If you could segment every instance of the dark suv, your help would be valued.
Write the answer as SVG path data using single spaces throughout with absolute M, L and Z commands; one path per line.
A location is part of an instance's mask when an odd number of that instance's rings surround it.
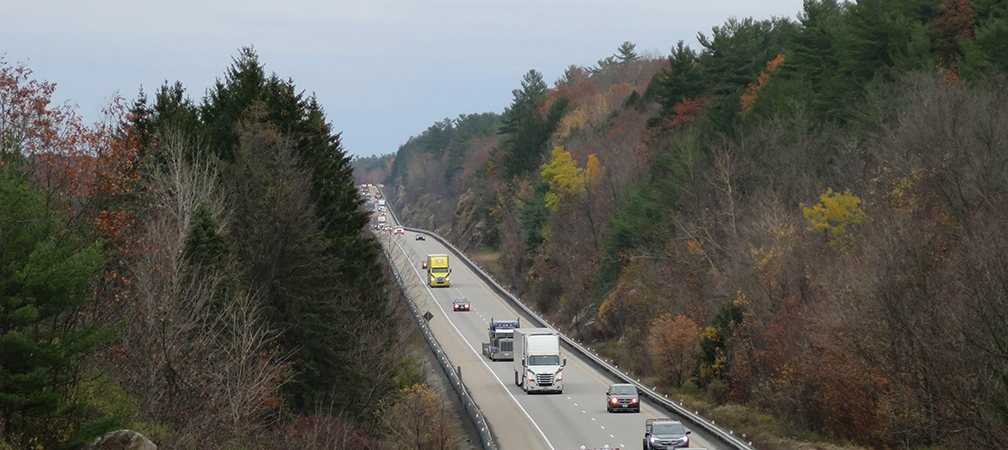
M 643 450 L 660 450 L 681 448 L 685 448 L 689 447 L 689 435 L 691 432 L 686 430 L 680 422 L 669 418 L 663 418 L 659 419 L 646 419 L 646 428 L 643 443 Z
M 607 391 L 607 411 L 611 413 L 615 411 L 625 411 L 640 412 L 640 405 L 637 387 L 632 384 L 617 384 L 612 384 Z

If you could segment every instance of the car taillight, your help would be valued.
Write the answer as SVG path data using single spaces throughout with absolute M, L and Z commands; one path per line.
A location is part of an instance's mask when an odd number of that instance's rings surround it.
M 469 304 L 465 304 L 464 307 L 467 309 L 469 309 L 470 305 Z
M 631 403 L 633 404 L 637 404 L 638 402 L 638 398 L 632 398 Z
M 611 403 L 614 405 L 618 404 L 618 399 L 616 397 L 612 397 L 611 399 Z

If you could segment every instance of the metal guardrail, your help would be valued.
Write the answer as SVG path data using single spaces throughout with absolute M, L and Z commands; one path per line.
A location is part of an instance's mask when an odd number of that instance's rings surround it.
M 405 281 L 397 266 L 393 262 L 391 251 L 388 247 L 382 245 L 384 255 L 401 290 L 406 298 L 409 307 L 428 345 L 437 358 L 439 363 L 449 380 L 453 388 L 476 429 L 480 438 L 482 449 L 487 450 L 494 450 L 498 449 L 492 430 L 482 413 L 470 395 L 461 378 L 433 335 L 426 321 L 422 316 L 415 303 L 405 291 Z
M 404 228 L 410 231 L 415 232 L 421 232 L 433 237 L 452 252 L 456 257 L 465 261 L 471 267 L 475 269 L 475 273 L 486 282 L 500 295 L 539 324 L 539 326 L 554 329 L 568 347 L 579 353 L 598 368 L 610 374 L 614 377 L 624 382 L 636 385 L 643 396 L 655 403 L 678 415 L 695 428 L 702 429 L 728 446 L 735 450 L 755 450 L 751 442 L 746 442 L 743 437 L 737 436 L 731 431 L 726 430 L 716 425 L 715 421 L 706 419 L 699 415 L 697 411 L 690 411 L 682 406 L 657 393 L 655 388 L 646 386 L 601 358 L 594 352 L 568 337 L 513 295 L 503 287 L 465 254 L 445 239 L 431 231 L 408 227 Z

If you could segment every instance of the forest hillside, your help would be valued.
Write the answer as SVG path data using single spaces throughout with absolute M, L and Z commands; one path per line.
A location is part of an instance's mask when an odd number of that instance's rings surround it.
M 426 384 L 421 336 L 390 277 L 381 248 L 366 225 L 369 217 L 354 182 L 351 161 L 318 102 L 275 74 L 268 75 L 253 48 L 243 48 L 202 100 L 191 101 L 181 83 L 165 83 L 149 99 L 143 89 L 133 101 L 115 97 L 98 123 L 86 125 L 70 104 L 52 104 L 53 83 L 35 79 L 29 66 L 0 61 L 0 449 L 76 449 L 103 433 L 125 427 L 138 431 L 164 449 L 202 449 L 455 448 L 460 424 L 450 405 Z
M 720 422 L 742 408 L 772 421 L 746 423 L 741 429 L 777 428 L 784 437 L 852 443 L 875 448 L 1008 448 L 1008 183 L 1008 4 L 991 0 L 863 0 L 849 3 L 809 0 L 795 20 L 731 19 L 698 37 L 699 49 L 679 43 L 666 55 L 640 55 L 629 41 L 591 67 L 572 66 L 549 86 L 537 70 L 529 70 L 513 93 L 513 103 L 502 113 L 465 114 L 436 123 L 401 146 L 386 166 L 385 190 L 408 224 L 437 231 L 483 262 L 519 296 L 577 338 L 664 391 L 701 399 Z

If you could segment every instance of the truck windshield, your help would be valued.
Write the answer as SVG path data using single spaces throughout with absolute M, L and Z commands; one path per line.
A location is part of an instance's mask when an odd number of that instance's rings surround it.
M 560 365 L 559 355 L 533 355 L 528 357 L 528 365 L 549 365 L 556 366 Z
M 447 268 L 432 268 L 431 271 L 433 273 L 446 273 L 450 270 Z

